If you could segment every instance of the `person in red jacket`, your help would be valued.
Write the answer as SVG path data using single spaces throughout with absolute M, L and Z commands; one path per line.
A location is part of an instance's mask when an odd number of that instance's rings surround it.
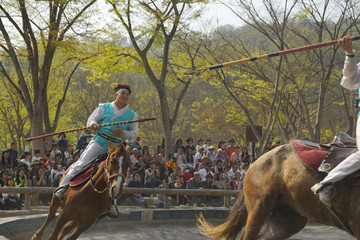
M 191 173 L 190 174 L 190 170 L 189 166 L 185 166 L 184 171 L 181 175 L 184 177 L 184 184 L 186 185 L 188 181 L 189 180 L 193 177 Z

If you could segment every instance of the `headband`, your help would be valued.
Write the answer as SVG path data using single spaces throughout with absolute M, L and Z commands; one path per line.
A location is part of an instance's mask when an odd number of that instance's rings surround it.
M 121 92 L 128 92 L 129 94 L 129 90 L 124 88 L 119 89 L 116 93 L 117 94 L 119 94 Z

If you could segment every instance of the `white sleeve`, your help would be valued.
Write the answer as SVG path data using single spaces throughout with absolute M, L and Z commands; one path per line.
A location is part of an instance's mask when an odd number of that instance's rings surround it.
M 127 139 L 129 143 L 135 142 L 136 139 L 138 135 L 138 124 L 136 121 L 135 123 L 131 123 L 129 130 L 124 130 L 123 136 Z M 135 113 L 133 119 L 131 120 L 137 120 L 139 114 Z
M 342 72 L 343 74 L 340 85 L 349 90 L 355 90 L 359 88 L 360 88 L 360 74 L 359 72 L 360 64 L 356 64 L 355 57 L 351 58 L 347 56 L 346 57 L 343 70 Z
M 98 108 L 95 109 L 89 117 L 87 123 L 87 125 L 85 126 L 89 127 L 93 124 L 99 125 L 101 123 L 101 119 L 103 114 L 104 109 L 103 104 L 99 104 Z

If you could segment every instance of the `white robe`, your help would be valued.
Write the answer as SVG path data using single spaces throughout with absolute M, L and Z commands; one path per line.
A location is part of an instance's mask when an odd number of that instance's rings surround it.
M 328 174 L 323 181 L 320 182 L 320 185 L 328 184 L 337 182 L 350 175 L 360 169 L 360 151 L 357 151 L 349 156 L 344 160 L 336 167 L 332 170 Z M 360 64 L 356 64 L 355 58 L 346 57 L 343 70 L 343 76 L 340 84 L 345 88 L 351 90 L 355 90 L 360 88 Z M 358 150 L 360 150 L 360 116 L 357 121 L 356 130 L 356 141 Z

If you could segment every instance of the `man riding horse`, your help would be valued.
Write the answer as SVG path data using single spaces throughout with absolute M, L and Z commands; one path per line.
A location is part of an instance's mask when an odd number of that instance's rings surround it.
M 331 201 L 332 189 L 332 185 L 337 182 L 350 175 L 360 169 L 360 151 L 357 151 L 349 156 L 344 160 L 336 167 L 332 170 L 329 173 L 321 182 L 315 185 L 311 188 L 317 195 L 318 193 L 319 198 L 326 206 L 331 207 L 332 205 Z M 360 65 L 356 63 L 355 58 L 355 52 L 352 47 L 350 36 L 346 36 L 339 40 L 338 39 L 338 43 L 345 51 L 346 56 L 343 71 L 343 76 L 340 84 L 345 88 L 351 90 L 356 90 L 360 88 Z M 357 121 L 356 134 L 356 141 L 358 150 L 360 150 L 360 116 Z
M 61 200 L 62 200 L 66 192 L 72 178 L 78 174 L 84 167 L 94 160 L 100 155 L 108 153 L 108 144 L 110 139 L 113 142 L 120 142 L 126 139 L 130 142 L 135 141 L 138 134 L 138 124 L 135 123 L 103 127 L 99 128 L 99 124 L 104 124 L 123 121 L 136 120 L 139 115 L 128 107 L 128 103 L 130 98 L 131 90 L 130 86 L 128 84 L 120 83 L 114 87 L 115 93 L 115 100 L 110 103 L 99 104 L 98 108 L 95 109 L 88 119 L 87 125 L 92 130 L 98 130 L 96 134 L 89 143 L 87 147 L 76 162 L 70 166 L 67 175 L 62 180 L 59 187 L 54 192 L 55 196 Z M 115 206 L 111 205 L 109 212 L 112 216 L 118 216 Z

